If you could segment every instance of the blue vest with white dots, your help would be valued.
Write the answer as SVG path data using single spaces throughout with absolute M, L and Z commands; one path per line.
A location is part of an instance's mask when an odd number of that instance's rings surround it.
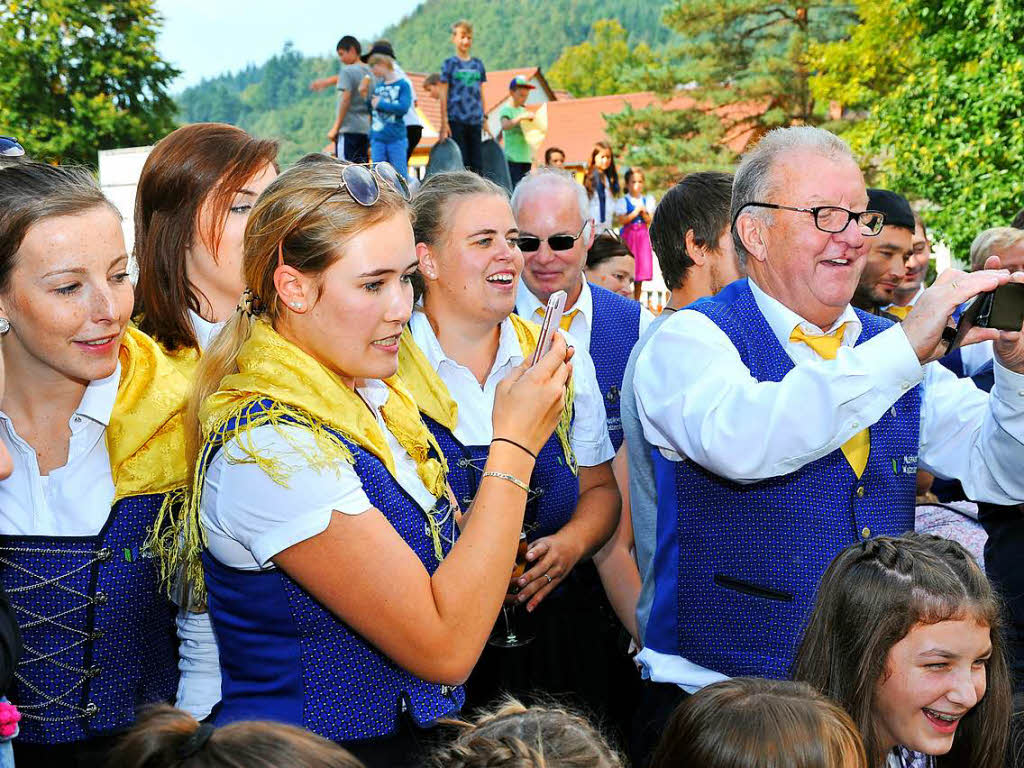
M 639 337 L 641 309 L 639 302 L 628 299 L 598 286 L 590 285 L 593 304 L 593 318 L 589 351 L 595 367 L 599 388 L 604 400 L 609 434 L 614 450 L 618 451 L 624 438 L 620 414 L 620 393 L 624 374 L 630 354 Z
M 83 741 L 133 725 L 139 709 L 149 704 L 173 702 L 178 682 L 178 659 L 173 606 L 161 589 L 157 564 L 144 547 L 164 498 L 163 493 L 124 498 L 115 504 L 102 530 L 96 536 L 0 536 L 0 579 L 13 607 L 23 636 L 24 652 L 8 697 L 17 704 L 21 715 L 19 742 L 51 746 Z
M 532 492 L 526 506 L 524 525 L 529 541 L 553 534 L 562 528 L 573 515 L 579 498 L 579 481 L 566 462 L 562 446 L 556 434 L 552 434 L 539 453 L 529 483 Z M 449 468 L 448 481 L 463 510 L 467 509 L 477 492 L 483 470 L 489 451 L 489 445 L 477 446 L 465 446 L 446 428 L 424 414 L 420 415 L 433 434 L 446 458 Z
M 870 453 L 866 469 L 859 480 L 839 449 L 789 474 L 750 484 L 733 483 L 688 460 L 672 462 L 653 449 L 658 502 L 657 543 L 654 560 L 655 594 L 645 636 L 647 646 L 656 651 L 679 656 L 729 676 L 747 675 L 786 678 L 800 637 L 812 609 L 819 580 L 832 559 L 848 544 L 875 535 L 898 535 L 913 529 L 916 464 L 919 438 L 920 394 L 917 386 L 906 393 L 870 429 Z M 746 280 L 733 283 L 715 297 L 701 300 L 687 308 L 704 314 L 726 333 L 755 380 L 779 382 L 795 366 L 758 308 Z M 863 327 L 858 344 L 891 326 L 889 321 L 857 311 Z
M 224 565 L 206 551 L 203 560 L 210 615 L 219 646 L 222 675 L 222 703 L 215 722 L 220 725 L 243 720 L 269 720 L 298 725 L 333 741 L 346 741 L 387 736 L 397 730 L 402 712 L 407 712 L 422 728 L 460 711 L 465 699 L 463 688 L 430 683 L 399 667 L 279 569 L 249 572 Z M 371 505 L 379 509 L 432 575 L 438 566 L 424 511 L 400 485 L 377 457 L 338 434 L 352 453 L 356 470 Z M 439 499 L 438 510 L 449 514 L 441 521 L 443 554 L 448 555 L 458 531 L 445 499 Z M 268 406 L 270 401 L 257 402 L 241 419 L 242 423 Z M 217 451 L 207 450 L 207 463 Z

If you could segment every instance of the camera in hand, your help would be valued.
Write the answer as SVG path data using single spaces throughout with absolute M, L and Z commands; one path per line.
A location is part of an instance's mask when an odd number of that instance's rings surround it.
M 1007 283 L 990 292 L 979 294 L 962 315 L 956 329 L 956 334 L 951 345 L 951 349 L 960 345 L 970 328 L 979 327 L 1010 331 L 1020 331 L 1024 323 L 1024 283 Z

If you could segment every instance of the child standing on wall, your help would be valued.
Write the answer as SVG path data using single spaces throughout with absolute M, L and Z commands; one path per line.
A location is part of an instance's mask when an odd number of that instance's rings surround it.
M 486 81 L 486 70 L 480 59 L 470 55 L 473 39 L 473 28 L 470 22 L 461 20 L 452 25 L 452 40 L 457 54 L 443 61 L 440 78 L 441 82 L 440 104 L 441 108 L 441 124 L 437 142 L 443 141 L 450 136 L 458 145 L 467 169 L 479 173 L 482 167 L 481 150 L 481 135 L 484 117 L 481 84 Z
M 373 162 L 389 162 L 403 178 L 408 178 L 407 152 L 408 141 L 403 118 L 412 103 L 412 90 L 407 80 L 401 78 L 395 70 L 395 59 L 386 53 L 378 52 L 371 55 L 368 61 L 376 79 L 371 102 L 373 113 L 371 127 L 371 149 Z
M 635 271 L 633 287 L 633 298 L 639 300 L 643 282 L 651 280 L 653 276 L 653 257 L 649 229 L 656 203 L 653 196 L 644 193 L 645 183 L 643 171 L 638 168 L 631 168 L 625 175 L 626 194 L 617 201 L 616 210 L 617 221 L 621 224 L 620 234 L 623 242 L 635 258 Z
M 511 102 L 505 105 L 499 113 L 505 145 L 504 149 L 508 164 L 511 181 L 513 188 L 523 176 L 530 172 L 532 163 L 531 149 L 526 139 L 522 125 L 523 121 L 532 121 L 533 114 L 526 108 L 525 104 L 531 90 L 535 88 L 525 76 L 517 75 L 510 83 Z

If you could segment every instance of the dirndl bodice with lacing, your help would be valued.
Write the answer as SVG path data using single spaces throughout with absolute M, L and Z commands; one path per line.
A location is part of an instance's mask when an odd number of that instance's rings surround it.
M 164 493 L 126 497 L 115 504 L 103 528 L 96 536 L 0 536 L 0 580 L 11 602 L 23 636 L 24 650 L 8 697 L 22 713 L 19 741 L 34 744 L 64 744 L 88 739 L 132 725 L 142 706 L 162 702 L 173 702 L 178 680 L 175 608 L 161 590 L 157 565 L 144 546 L 165 497 Z

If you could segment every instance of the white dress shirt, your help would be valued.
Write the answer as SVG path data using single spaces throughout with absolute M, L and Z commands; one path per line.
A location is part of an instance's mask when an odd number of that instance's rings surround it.
M 265 425 L 253 429 L 244 439 L 246 446 L 251 442 L 261 455 L 272 457 L 290 470 L 286 486 L 279 484 L 254 463 L 239 463 L 245 455 L 236 438 L 229 441 L 210 463 L 205 478 L 199 517 L 206 532 L 209 552 L 226 566 L 245 570 L 269 570 L 274 568 L 272 558 L 293 545 L 325 531 L 335 511 L 349 515 L 359 515 L 372 507 L 354 467 L 346 462 L 330 466 L 313 466 L 306 457 L 317 452 L 311 433 L 300 428 Z M 380 411 L 391 391 L 378 380 L 368 380 L 356 390 L 373 411 L 394 458 L 399 485 L 425 510 L 431 509 L 437 501 L 419 478 L 415 462 L 388 429 Z
M 589 353 L 591 336 L 594 319 L 594 311 L 591 287 L 581 272 L 582 288 L 579 297 L 572 306 L 567 306 L 565 311 L 580 310 L 573 316 L 568 330 L 579 343 L 578 347 Z M 516 312 L 525 319 L 539 323 L 543 321 L 542 311 L 546 308 L 546 303 L 542 303 L 527 287 L 524 280 L 520 280 L 517 296 Z M 640 305 L 639 336 L 643 335 L 655 317 L 647 308 Z
M 200 315 L 189 309 L 188 315 L 193 327 L 193 331 L 197 339 L 198 344 L 201 351 L 206 349 L 216 335 L 225 325 L 227 321 L 217 322 L 211 322 L 204 319 Z
M 496 388 L 499 382 L 524 359 L 512 321 L 507 318 L 501 322 L 498 350 L 490 372 L 482 387 L 470 370 L 448 357 L 440 345 L 425 313 L 417 309 L 409 323 L 415 341 L 447 387 L 452 398 L 458 405 L 458 422 L 453 435 L 466 446 L 489 444 L 492 438 L 492 413 Z M 596 466 L 612 459 L 614 454 L 607 428 L 607 419 L 592 360 L 572 335 L 563 332 L 567 345 L 577 348 L 573 359 L 574 399 L 574 420 L 569 439 L 579 466 Z
M 941 477 L 960 479 L 968 496 L 1007 505 L 1024 500 L 1024 472 L 1019 471 L 1024 448 L 1024 376 L 995 364 L 995 384 L 991 397 L 938 364 L 921 365 L 900 326 L 893 326 L 855 348 L 862 326 L 849 306 L 833 327 L 848 323 L 836 360 L 822 360 L 808 345 L 788 340 L 798 324 L 808 335 L 823 332 L 750 283 L 754 298 L 777 339 L 797 366 L 779 382 L 755 381 L 726 334 L 704 315 L 692 310 L 681 310 L 659 327 L 638 358 L 634 389 L 644 436 L 670 459 L 688 458 L 720 476 L 743 484 L 787 474 L 834 451 L 860 430 L 875 423 L 907 390 L 922 382 L 919 466 Z M 645 650 L 642 658 L 652 679 L 690 686 L 711 673 L 678 657 L 670 657 Z
M 8 416 L 0 411 L 0 436 L 12 457 L 14 469 L 10 477 L 0 482 L 0 532 L 9 535 L 45 536 L 95 536 L 101 531 L 110 516 L 115 490 L 105 436 L 115 402 L 122 369 L 119 364 L 110 376 L 89 383 L 79 406 L 69 421 L 71 434 L 66 465 L 51 471 L 48 476 L 41 475 L 34 448 L 17 435 Z M 183 618 L 178 614 L 180 677 L 177 705 L 203 718 L 220 698 L 220 675 L 215 643 L 206 614 L 189 614 L 198 617 L 182 630 Z M 187 690 L 195 695 L 182 696 Z

